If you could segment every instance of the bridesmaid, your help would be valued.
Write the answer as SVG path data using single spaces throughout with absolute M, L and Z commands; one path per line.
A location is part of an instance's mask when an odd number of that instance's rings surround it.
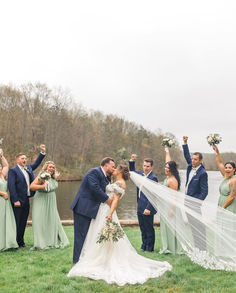
M 31 183 L 30 188 L 32 190 L 37 191 L 34 197 L 33 203 L 32 214 L 32 221 L 34 244 L 34 249 L 62 248 L 69 245 L 69 241 L 65 233 L 60 220 L 57 208 L 56 197 L 55 191 L 58 187 L 58 183 L 55 179 L 58 177 L 58 173 L 56 169 L 55 163 L 51 161 L 47 161 L 43 167 L 41 172 L 46 171 L 51 174 L 51 178 L 47 181 L 43 180 L 38 177 Z
M 220 194 L 220 196 L 218 202 L 218 206 L 219 206 L 230 211 L 234 213 L 236 213 L 236 199 L 235 201 L 236 193 L 236 177 L 235 175 L 236 167 L 234 162 L 228 162 L 224 164 L 223 164 L 218 147 L 215 145 L 212 146 L 216 154 L 216 161 L 219 169 L 224 178 L 224 179 L 219 188 Z
M 173 254 L 183 254 L 184 252 L 181 245 L 180 244 L 176 237 L 167 225 L 164 220 L 163 217 L 160 217 L 160 223 L 161 239 L 162 247 L 159 253 L 164 254 L 170 253 Z M 179 190 L 181 182 L 180 183 L 180 178 L 176 162 L 171 160 L 171 158 L 168 146 L 165 146 L 166 157 L 165 170 L 166 178 L 163 183 L 166 186 L 174 190 Z M 169 216 L 173 215 L 174 211 L 174 207 L 170 207 Z
M 8 169 L 9 169 L 7 160 L 6 159 L 3 155 L 2 149 L 0 149 L 0 162 L 1 160 L 0 167 L 0 251 L 4 251 L 5 250 L 14 248 L 18 248 L 18 245 L 16 241 L 16 226 L 15 219 L 10 201 L 7 191 L 7 182 L 5 179 L 8 173 Z

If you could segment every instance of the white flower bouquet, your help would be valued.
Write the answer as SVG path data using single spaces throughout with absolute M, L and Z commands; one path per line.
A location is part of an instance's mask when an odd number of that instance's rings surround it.
M 109 241 L 118 242 L 120 238 L 123 238 L 124 236 L 124 232 L 118 224 L 119 223 L 117 223 L 113 221 L 106 221 L 106 223 L 104 227 L 100 233 L 98 235 L 98 239 L 96 243 L 100 243 Z
M 39 179 L 43 180 L 44 181 L 49 180 L 51 177 L 50 173 L 46 171 L 42 171 L 39 175 Z
M 169 138 L 163 138 L 161 145 L 164 146 L 166 146 L 171 147 L 175 145 L 175 141 L 173 139 Z
M 210 146 L 218 144 L 222 141 L 222 139 L 219 134 L 211 134 L 207 136 L 207 141 Z

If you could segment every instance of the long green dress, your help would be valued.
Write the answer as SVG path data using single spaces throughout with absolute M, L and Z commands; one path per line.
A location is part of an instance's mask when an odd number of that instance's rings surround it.
M 220 194 L 219 200 L 218 201 L 218 205 L 222 207 L 225 202 L 230 194 L 230 190 L 229 181 L 232 177 L 230 177 L 225 179 L 224 179 L 219 188 Z M 234 213 L 236 213 L 236 198 L 230 205 L 226 207 L 226 210 L 230 211 Z M 233 177 L 235 177 L 234 175 Z
M 174 234 L 173 233 L 168 226 L 165 221 L 161 216 L 160 218 L 160 223 L 161 239 L 162 247 L 160 251 L 158 252 L 161 254 L 165 254 L 169 253 L 174 254 L 183 254 L 184 252 L 181 245 Z M 168 187 L 167 182 L 167 178 L 166 178 L 163 183 L 164 185 Z
M 18 245 L 16 241 L 16 226 L 14 214 L 12 208 L 9 197 L 6 201 L 0 194 L 0 251 L 2 251 L 13 248 L 17 248 L 19 246 Z M 0 191 L 5 192 L 7 192 L 7 181 L 6 181 L 2 178 L 0 178 Z
M 217 220 L 218 228 L 224 236 L 225 237 L 229 236 L 230 238 L 235 240 L 236 232 L 236 222 L 227 220 L 227 218 L 222 219 L 222 215 L 220 210 L 219 212 L 219 216 Z M 222 207 L 225 202 L 230 194 L 230 190 L 229 181 L 232 177 L 230 177 L 223 180 L 219 188 L 220 196 L 218 202 L 218 206 Z M 216 237 L 215 242 L 215 254 L 219 256 L 228 256 L 228 252 L 226 251 L 225 250 L 224 239 L 223 241 L 221 237 Z M 234 201 L 225 209 L 233 213 L 236 213 L 236 199 L 234 199 Z M 235 244 L 231 245 L 236 245 L 236 241 Z
M 63 248 L 68 245 L 69 245 L 69 241 L 65 233 L 60 220 L 57 208 L 56 197 L 55 191 L 58 187 L 58 183 L 55 179 L 50 178 L 48 186 L 48 190 L 38 190 L 34 196 L 32 212 L 32 225 L 33 229 L 34 245 L 33 249 Z

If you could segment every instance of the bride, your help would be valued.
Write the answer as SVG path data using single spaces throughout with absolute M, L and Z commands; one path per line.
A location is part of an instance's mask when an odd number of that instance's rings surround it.
M 159 277 L 167 271 L 172 270 L 172 266 L 167 262 L 161 262 L 152 260 L 144 257 L 138 254 L 129 241 L 126 235 L 117 242 L 110 241 L 103 243 L 97 244 L 98 235 L 104 227 L 107 220 L 112 220 L 119 224 L 119 221 L 116 211 L 117 204 L 123 197 L 125 193 L 126 185 L 125 181 L 129 180 L 129 171 L 126 165 L 119 165 L 113 174 L 116 179 L 115 183 L 107 185 L 106 192 L 109 197 L 113 199 L 111 206 L 111 208 L 105 203 L 101 203 L 96 219 L 92 219 L 81 254 L 80 259 L 72 268 L 68 274 L 68 277 L 81 276 L 97 280 L 101 279 L 106 281 L 108 283 L 116 283 L 120 286 L 127 284 L 143 283 L 150 278 Z

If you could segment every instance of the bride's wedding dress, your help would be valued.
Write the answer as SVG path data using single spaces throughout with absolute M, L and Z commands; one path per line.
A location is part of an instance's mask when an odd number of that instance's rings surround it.
M 74 265 L 68 274 L 68 277 L 77 276 L 82 276 L 97 280 L 103 279 L 108 283 L 115 283 L 121 286 L 128 284 L 143 283 L 150 278 L 159 277 L 167 271 L 172 270 L 172 266 L 167 262 L 161 262 L 152 260 L 144 257 L 138 254 L 129 241 L 126 235 L 117 242 L 96 243 L 99 234 L 105 225 L 106 219 L 111 208 L 105 203 L 101 203 L 96 219 L 92 219 L 81 254 L 79 262 Z M 123 196 L 125 191 L 115 183 L 107 186 L 106 191 L 107 195 L 112 198 L 115 190 Z M 119 223 L 116 211 L 113 214 L 112 220 Z

